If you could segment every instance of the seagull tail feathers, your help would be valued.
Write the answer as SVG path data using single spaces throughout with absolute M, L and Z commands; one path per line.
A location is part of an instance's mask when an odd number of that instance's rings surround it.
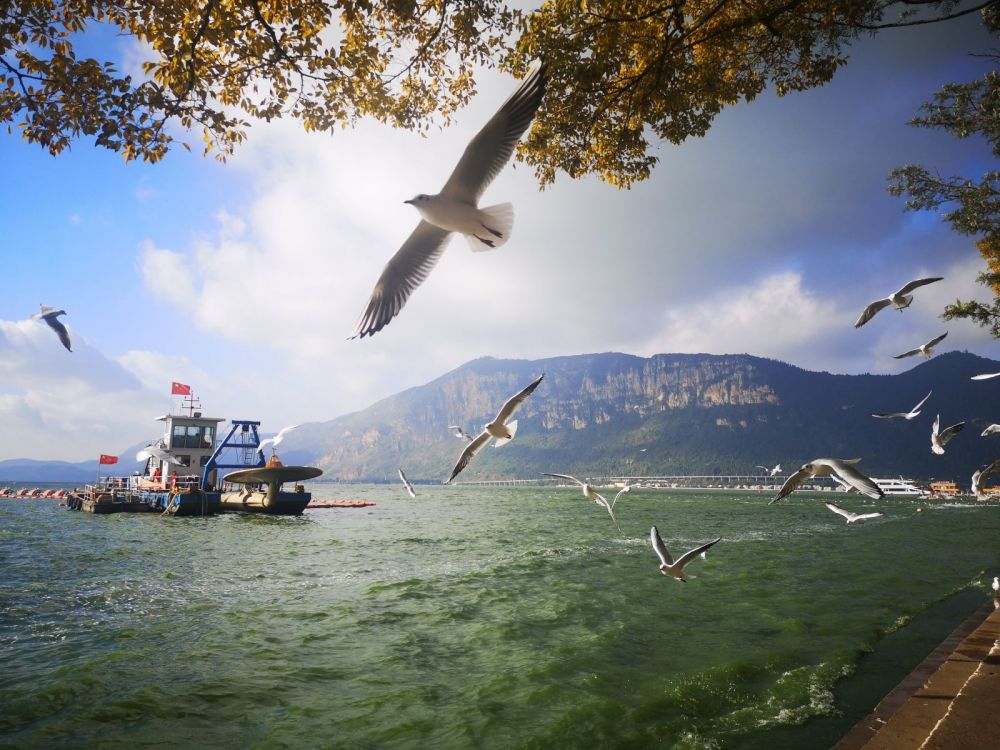
M 472 251 L 479 252 L 494 249 L 506 243 L 510 236 L 513 227 L 514 213 L 512 204 L 508 202 L 480 209 L 480 215 L 481 231 L 473 234 L 466 234 L 465 237 Z
M 499 447 L 510 441 L 516 434 L 518 424 L 517 420 L 513 420 L 506 425 L 510 433 L 510 438 L 495 438 L 494 447 Z

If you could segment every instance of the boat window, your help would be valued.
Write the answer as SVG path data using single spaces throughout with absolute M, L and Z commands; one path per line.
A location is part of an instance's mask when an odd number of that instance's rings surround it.
M 178 454 L 177 459 L 181 462 L 183 466 L 189 467 L 191 463 L 191 455 L 184 455 Z
M 200 460 L 200 466 L 202 467 L 206 466 L 210 458 L 211 457 L 207 455 L 203 455 Z
M 203 428 L 202 439 L 202 448 L 214 448 L 215 427 L 211 426 L 206 426 Z
M 182 448 L 186 447 L 186 426 L 182 425 L 173 425 L 173 432 L 171 442 L 170 449 Z

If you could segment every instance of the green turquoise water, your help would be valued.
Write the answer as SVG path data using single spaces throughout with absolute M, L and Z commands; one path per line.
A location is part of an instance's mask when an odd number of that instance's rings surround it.
M 505 748 L 828 748 L 989 595 L 988 584 L 1000 570 L 1000 506 L 920 504 L 906 499 L 880 502 L 885 518 L 850 528 L 815 496 L 798 495 L 771 507 L 760 494 L 633 490 L 616 507 L 623 533 L 619 535 L 603 510 L 568 488 L 418 487 L 416 500 L 396 486 L 314 485 L 314 497 L 368 498 L 378 505 L 364 509 L 311 510 L 298 519 L 227 515 L 213 518 L 161 518 L 155 515 L 97 516 L 66 511 L 54 501 L 0 501 L 0 747 Z M 719 535 L 724 540 L 688 569 L 695 576 L 686 585 L 661 576 L 647 537 L 654 523 L 675 555 Z M 839 496 L 845 508 L 868 507 L 861 498 Z

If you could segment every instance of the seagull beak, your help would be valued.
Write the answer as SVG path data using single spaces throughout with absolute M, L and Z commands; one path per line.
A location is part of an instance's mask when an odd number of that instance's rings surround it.
M 408 199 L 403 201 L 404 204 L 412 204 L 413 202 L 413 200 L 412 199 Z

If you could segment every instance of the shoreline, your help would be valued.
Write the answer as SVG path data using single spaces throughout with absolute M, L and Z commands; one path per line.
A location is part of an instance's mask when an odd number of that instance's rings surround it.
M 988 600 L 962 622 L 863 718 L 845 734 L 831 750 L 916 750 L 924 747 L 946 749 L 990 747 L 1000 729 L 1000 672 L 997 652 L 1000 641 L 1000 612 L 995 601 Z

